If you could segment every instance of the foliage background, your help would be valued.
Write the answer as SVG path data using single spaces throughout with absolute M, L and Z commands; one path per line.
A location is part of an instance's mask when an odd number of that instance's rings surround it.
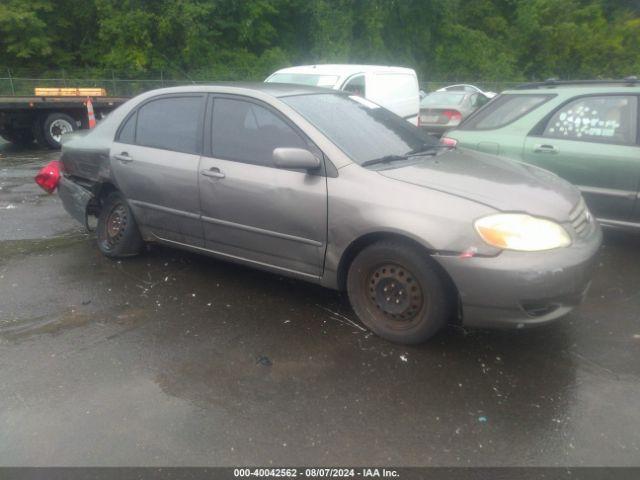
M 117 70 L 119 76 L 142 77 L 160 72 L 167 78 L 261 80 L 277 68 L 295 64 L 338 62 L 403 65 L 415 68 L 422 80 L 447 79 L 520 80 L 527 79 L 620 77 L 640 73 L 640 0 L 0 0 L 0 72 L 10 68 L 14 76 L 45 76 L 64 70 L 71 76 L 80 71 L 83 76 L 107 77 Z

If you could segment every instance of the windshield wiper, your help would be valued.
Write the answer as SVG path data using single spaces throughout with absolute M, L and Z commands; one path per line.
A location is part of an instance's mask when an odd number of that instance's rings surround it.
M 396 161 L 408 160 L 409 156 L 405 155 L 387 155 L 382 157 L 368 160 L 361 164 L 362 167 L 383 163 L 390 163 Z
M 443 148 L 451 148 L 443 145 L 434 145 L 425 143 L 419 147 L 408 152 L 402 155 L 388 155 L 378 158 L 367 160 L 360 165 L 364 167 L 384 163 L 390 163 L 396 161 L 406 160 L 413 157 L 432 155 L 435 155 L 437 151 Z

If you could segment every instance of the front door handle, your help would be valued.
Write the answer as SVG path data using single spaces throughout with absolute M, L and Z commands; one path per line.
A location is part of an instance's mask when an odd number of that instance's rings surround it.
M 558 153 L 558 149 L 555 146 L 547 144 L 538 144 L 534 146 L 534 152 L 537 153 L 543 153 L 554 154 Z
M 113 157 L 122 163 L 129 163 L 133 161 L 133 158 L 129 156 L 128 152 L 123 152 L 119 154 L 115 154 Z
M 221 178 L 219 179 L 225 178 L 225 174 L 224 173 L 220 171 L 220 169 L 216 167 L 211 167 L 213 168 L 202 170 L 200 171 L 201 175 L 214 178 Z

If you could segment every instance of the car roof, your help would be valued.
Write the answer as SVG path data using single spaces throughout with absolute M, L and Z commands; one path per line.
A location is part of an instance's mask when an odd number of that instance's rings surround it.
M 638 94 L 640 91 L 640 85 L 627 85 L 610 83 L 612 84 L 588 85 L 574 85 L 576 84 L 542 86 L 534 88 L 520 88 L 505 90 L 501 94 L 549 94 L 547 93 L 566 95 L 585 95 L 601 93 L 627 93 Z
M 319 94 L 333 94 L 340 95 L 344 93 L 339 91 L 326 88 L 296 84 L 253 82 L 217 82 L 209 84 L 196 84 L 158 89 L 153 90 L 146 92 L 155 95 L 177 93 L 192 93 L 196 92 L 209 93 L 221 93 L 250 94 L 259 92 L 276 98 L 296 95 Z
M 392 66 L 368 65 L 338 64 L 318 64 L 314 65 L 306 65 L 289 67 L 278 70 L 273 73 L 294 73 L 307 74 L 336 75 L 341 76 L 372 72 L 385 73 L 402 73 L 415 75 L 415 71 L 409 68 Z

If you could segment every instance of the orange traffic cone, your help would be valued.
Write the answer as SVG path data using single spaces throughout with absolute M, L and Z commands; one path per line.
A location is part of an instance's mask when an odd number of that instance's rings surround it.
M 86 104 L 88 115 L 88 124 L 90 129 L 94 128 L 96 125 L 96 121 L 93 108 L 92 102 L 90 97 L 87 97 Z

